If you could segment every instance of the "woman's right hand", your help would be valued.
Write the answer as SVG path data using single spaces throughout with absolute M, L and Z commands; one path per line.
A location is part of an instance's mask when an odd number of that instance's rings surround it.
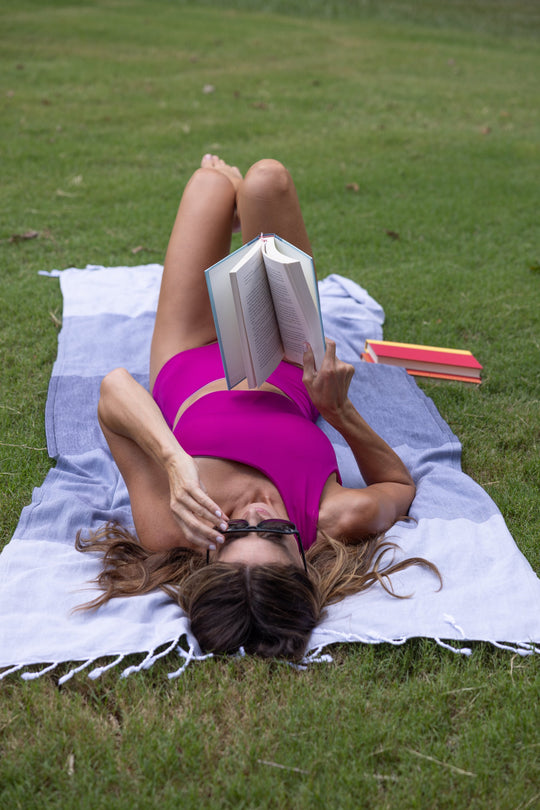
M 228 519 L 221 509 L 207 494 L 201 481 L 198 467 L 193 458 L 182 450 L 167 466 L 170 494 L 170 507 L 176 521 L 180 527 L 187 542 L 193 547 L 204 550 L 216 548 L 217 544 L 224 542 L 224 536 L 218 531 L 226 528 Z
M 303 382 L 313 403 L 323 417 L 332 424 L 337 420 L 341 421 L 350 405 L 348 393 L 350 384 L 354 373 L 354 366 L 339 359 L 336 354 L 336 345 L 333 340 L 327 339 L 325 355 L 320 367 L 317 371 L 311 345 L 306 345 L 303 361 Z

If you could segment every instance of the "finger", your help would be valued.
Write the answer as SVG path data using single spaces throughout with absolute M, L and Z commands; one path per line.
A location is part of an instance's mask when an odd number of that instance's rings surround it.
M 208 522 L 212 526 L 218 525 L 221 530 L 225 530 L 228 523 L 228 518 L 215 502 L 207 496 L 195 485 L 191 485 L 191 487 L 176 488 L 171 492 L 170 505 L 172 511 L 182 519 L 187 515 L 193 515 L 196 520 Z
M 325 355 L 323 360 L 323 364 L 327 364 L 329 363 L 333 365 L 336 359 L 336 342 L 330 339 L 326 339 L 326 348 Z
M 305 343 L 304 346 L 303 365 L 304 375 L 308 378 L 313 377 L 315 373 L 315 361 L 313 351 L 311 346 L 309 343 Z
M 345 362 L 336 357 L 336 366 L 337 370 L 346 375 L 352 376 L 354 373 L 354 367 L 351 363 Z
M 225 538 L 216 529 L 201 521 L 197 517 L 194 513 L 188 510 L 173 511 L 174 517 L 180 526 L 185 537 L 191 544 L 203 549 L 214 548 L 219 544 L 223 543 Z
M 220 523 L 228 524 L 229 518 L 219 505 L 209 496 L 205 485 L 200 476 L 198 467 L 196 464 L 197 477 L 193 484 L 193 496 L 198 503 L 209 512 L 207 519 L 215 521 L 216 517 Z
M 193 480 L 185 483 L 180 490 L 176 491 L 176 496 L 181 503 L 183 494 L 188 500 L 186 503 L 187 508 L 206 520 L 215 522 L 218 521 L 228 521 L 228 517 L 221 508 L 206 492 L 203 488 L 203 484 L 198 480 Z

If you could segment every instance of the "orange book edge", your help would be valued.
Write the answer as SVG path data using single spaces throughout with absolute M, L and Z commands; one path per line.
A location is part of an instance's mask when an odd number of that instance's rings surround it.
M 419 371 L 407 369 L 404 367 L 400 367 L 405 369 L 410 376 L 417 376 L 448 380 L 457 381 L 475 384 L 480 384 L 482 380 L 478 377 L 473 377 L 448 374 L 437 372 Z M 378 365 L 385 365 L 384 363 L 377 364 L 367 352 L 363 352 L 361 356 L 362 361 Z M 397 368 L 400 366 L 393 366 L 386 364 L 387 367 Z
M 417 363 L 430 364 L 433 368 L 426 368 L 418 367 L 419 370 L 459 374 L 460 367 L 474 369 L 479 372 L 483 367 L 469 350 L 455 349 L 419 345 L 367 339 L 365 343 L 364 352 L 373 355 L 374 362 L 386 363 L 414 368 Z M 437 369 L 437 365 L 446 367 Z

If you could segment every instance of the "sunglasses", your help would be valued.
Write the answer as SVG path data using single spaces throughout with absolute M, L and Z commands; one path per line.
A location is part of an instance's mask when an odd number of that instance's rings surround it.
M 295 524 L 290 521 L 281 519 L 267 519 L 260 522 L 256 525 L 250 525 L 247 520 L 239 519 L 233 519 L 229 521 L 227 529 L 221 532 L 224 535 L 243 534 L 251 532 L 268 532 L 273 534 L 294 535 L 296 539 L 299 552 L 301 556 L 305 572 L 307 573 L 307 565 L 301 539 Z M 209 550 L 207 550 L 206 563 L 209 564 Z

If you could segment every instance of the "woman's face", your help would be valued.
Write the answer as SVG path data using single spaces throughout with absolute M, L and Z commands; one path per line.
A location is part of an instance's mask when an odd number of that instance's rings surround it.
M 303 570 L 303 565 L 295 536 L 266 532 L 248 532 L 244 534 L 238 533 L 225 535 L 225 543 L 210 555 L 213 561 L 242 563 L 250 566 L 268 564 L 296 565 Z M 231 517 L 244 519 L 248 521 L 250 525 L 257 525 L 260 521 L 271 518 L 279 518 L 284 516 L 276 513 L 268 504 L 254 503 L 242 509 L 241 513 L 232 515 Z

